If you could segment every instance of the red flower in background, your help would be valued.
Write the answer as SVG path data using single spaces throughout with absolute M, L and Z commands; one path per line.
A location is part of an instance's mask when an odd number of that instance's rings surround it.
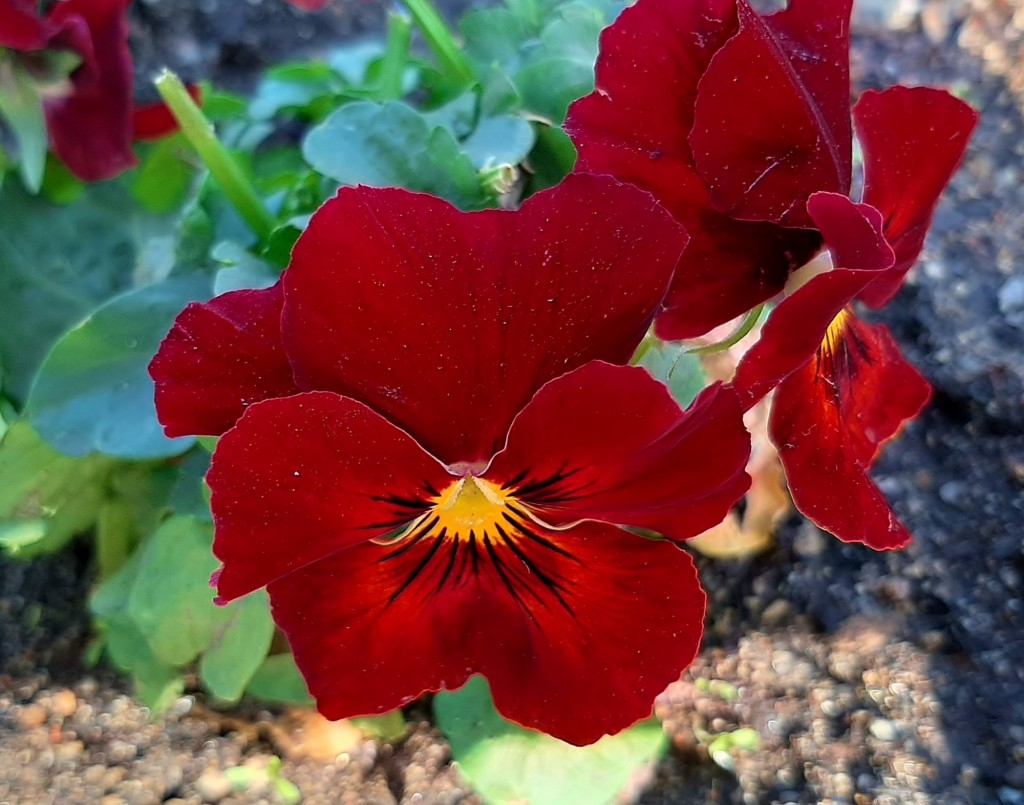
M 27 53 L 46 50 L 68 50 L 81 57 L 81 63 L 70 76 L 71 89 L 67 92 L 45 99 L 44 107 L 51 144 L 56 154 L 76 176 L 86 181 L 96 181 L 113 177 L 137 163 L 132 148 L 133 79 L 131 55 L 127 45 L 128 31 L 126 11 L 131 0 L 64 0 L 55 4 L 45 17 L 38 16 L 35 3 L 28 0 L 4 0 L 0 12 L 0 46 Z
M 224 565 L 216 581 L 221 601 L 267 586 L 275 616 L 323 713 L 333 718 L 388 711 L 427 691 L 460 687 L 475 672 L 489 678 L 496 706 L 508 719 L 581 745 L 649 716 L 654 696 L 691 661 L 699 645 L 705 601 L 690 557 L 674 544 L 624 531 L 639 527 L 682 541 L 719 522 L 749 484 L 743 468 L 750 450 L 737 394 L 721 385 L 707 389 L 685 413 L 645 370 L 625 366 L 664 296 L 686 236 L 649 195 L 604 177 L 575 176 L 526 202 L 519 211 L 460 212 L 441 200 L 401 190 L 343 189 L 313 216 L 280 283 L 269 290 L 234 292 L 183 311 L 152 364 L 159 414 L 169 435 L 223 433 L 208 478 L 216 527 L 215 553 Z
M 734 382 L 749 407 L 778 385 L 769 427 L 798 509 L 840 539 L 890 549 L 910 539 L 867 473 L 881 446 L 922 409 L 931 394 L 927 382 L 905 359 L 886 328 L 861 323 L 849 308 L 855 297 L 877 308 L 891 299 L 920 253 L 938 198 L 961 159 L 978 115 L 945 91 L 901 88 L 865 93 L 852 112 L 865 159 L 863 204 L 850 202 L 852 147 L 848 61 L 850 0 L 830 4 L 792 0 L 784 11 L 762 17 L 744 0 L 640 0 L 602 34 L 595 92 L 572 105 L 566 125 L 579 151 L 578 170 L 610 174 L 651 190 L 686 228 L 692 239 L 683 256 L 656 330 L 665 338 L 695 337 L 798 283 L 800 267 L 831 269 L 792 294 L 774 311 L 759 342 L 742 362 Z
M 331 0 L 287 0 L 285 1 L 305 11 L 316 11 L 324 8 Z

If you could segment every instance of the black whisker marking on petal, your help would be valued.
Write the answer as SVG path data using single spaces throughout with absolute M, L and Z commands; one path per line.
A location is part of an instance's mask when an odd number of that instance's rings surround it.
M 460 539 L 453 539 L 451 542 L 448 561 L 437 584 L 437 591 L 439 592 L 444 588 L 450 577 L 459 553 Z
M 411 548 L 429 534 L 432 529 L 436 526 L 440 519 L 436 514 L 425 525 L 403 538 L 394 550 L 389 553 L 379 561 L 385 562 L 389 561 L 401 555 Z M 443 527 L 441 533 L 443 536 L 447 531 Z
M 445 540 L 443 536 L 446 529 L 442 529 L 442 532 L 434 540 L 433 544 L 425 555 L 411 572 L 408 577 L 398 590 L 390 597 L 389 604 L 393 603 L 404 593 L 432 559 L 441 547 Z
M 482 541 L 496 571 L 510 595 L 519 604 L 522 609 L 539 628 L 539 624 L 531 609 L 521 597 L 511 579 L 507 570 L 504 565 L 498 552 L 489 537 L 485 537 Z M 531 590 L 530 591 L 536 596 L 535 592 Z M 528 585 L 525 589 L 529 590 Z
M 520 560 L 532 576 L 536 577 L 557 599 L 562 606 L 575 619 L 575 614 L 571 606 L 566 600 L 562 594 L 565 590 L 565 586 L 558 580 L 541 569 L 516 543 L 515 539 L 506 534 L 502 528 L 498 525 L 499 532 L 505 544 Z
M 579 564 L 580 560 L 570 552 L 555 543 L 549 539 L 534 532 L 532 528 L 528 523 L 532 522 L 525 514 L 509 506 L 508 508 L 516 513 L 521 519 L 520 521 L 503 512 L 503 518 L 518 532 L 540 545 L 561 555 Z

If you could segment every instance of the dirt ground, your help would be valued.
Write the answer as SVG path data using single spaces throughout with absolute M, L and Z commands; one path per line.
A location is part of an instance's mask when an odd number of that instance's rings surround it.
M 712 602 L 706 645 L 695 664 L 659 700 L 658 707 L 674 746 L 664 761 L 636 779 L 623 800 L 661 805 L 697 803 L 1024 803 L 1024 268 L 1024 10 L 1010 1 L 898 3 L 902 17 L 885 4 L 865 1 L 856 30 L 854 72 L 859 88 L 897 83 L 951 85 L 984 115 L 967 160 L 942 205 L 917 276 L 882 316 L 936 387 L 935 402 L 882 460 L 875 475 L 916 537 L 909 549 L 891 555 L 839 544 L 795 515 L 784 525 L 776 549 L 750 562 L 700 561 Z M 274 754 L 284 759 L 281 775 L 299 787 L 305 803 L 469 803 L 479 801 L 451 765 L 447 745 L 419 707 L 409 712 L 413 733 L 397 747 L 364 739 L 327 761 L 308 758 L 310 722 L 249 704 L 227 717 L 213 713 L 198 693 L 182 697 L 165 717 L 155 720 L 129 696 L 127 683 L 110 672 L 81 665 L 89 631 L 84 602 L 92 572 L 86 557 L 75 551 L 27 564 L 0 560 L 0 804 L 273 803 L 266 772 Z M 141 74 L 168 58 L 179 68 L 242 87 L 266 59 L 380 26 L 381 8 L 359 3 L 338 3 L 328 22 L 284 34 L 283 20 L 300 18 L 275 0 L 240 3 L 138 0 L 135 25 Z M 714 763 L 696 736 L 745 726 L 759 731 L 761 749 L 737 756 L 730 771 Z M 225 771 L 241 766 L 250 769 L 248 790 L 232 791 Z M 697 680 L 715 679 L 735 686 L 734 701 L 715 694 Z

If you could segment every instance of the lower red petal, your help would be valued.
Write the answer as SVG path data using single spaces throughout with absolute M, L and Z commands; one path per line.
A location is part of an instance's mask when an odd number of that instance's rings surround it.
M 206 303 L 192 303 L 180 313 L 148 369 L 155 382 L 157 414 L 168 436 L 199 435 L 220 435 L 234 424 L 250 404 L 266 399 L 298 393 L 282 343 L 280 322 L 283 300 L 282 287 L 278 284 L 267 289 L 236 291 L 221 295 Z
M 642 369 L 594 362 L 546 384 L 513 422 L 505 449 L 496 455 L 485 477 L 501 484 L 545 522 L 562 525 L 582 520 L 595 520 L 656 531 L 676 540 L 688 539 L 719 523 L 750 485 L 745 469 L 750 452 L 750 438 L 743 424 L 740 402 L 732 390 L 717 385 L 705 391 L 687 411 L 682 411 L 664 386 Z
M 229 601 L 342 549 L 389 534 L 409 524 L 429 507 L 426 501 L 453 478 L 408 435 L 359 402 L 328 392 L 312 392 L 256 403 L 219 441 L 207 479 L 212 491 L 211 503 L 216 531 L 214 554 L 225 564 L 216 582 L 220 598 Z
M 894 436 L 906 421 L 915 417 L 930 398 L 930 385 L 905 359 L 885 326 L 866 324 L 845 312 L 829 332 L 816 357 L 778 386 L 772 405 L 769 434 L 779 451 L 794 502 L 801 513 L 844 542 L 860 542 L 879 550 L 901 547 L 911 538 L 867 473 L 881 445 Z
M 489 679 L 497 708 L 507 719 L 578 745 L 588 744 L 650 715 L 654 697 L 693 660 L 700 643 L 705 602 L 690 556 L 670 543 L 646 539 L 603 524 L 587 523 L 565 532 L 542 532 L 547 545 L 531 539 L 484 537 L 474 541 L 431 538 L 405 545 L 361 545 L 338 553 L 269 585 L 275 622 L 284 630 L 319 710 L 330 719 L 384 712 L 407 703 L 423 692 L 458 688 L 475 672 Z
M 0 4 L 0 47 L 21 51 L 39 50 L 45 48 L 53 31 L 51 27 L 37 12 L 37 3 L 32 0 L 3 0 Z

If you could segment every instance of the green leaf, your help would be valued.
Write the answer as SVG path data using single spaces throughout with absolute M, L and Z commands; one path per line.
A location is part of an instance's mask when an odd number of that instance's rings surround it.
M 485 75 L 494 67 L 513 70 L 521 64 L 523 44 L 535 33 L 527 20 L 509 8 L 497 7 L 471 11 L 465 14 L 458 23 L 465 42 L 465 50 L 479 77 Z
M 530 153 L 527 162 L 531 172 L 530 191 L 534 192 L 557 185 L 573 169 L 576 158 L 576 151 L 572 142 L 562 129 L 539 124 L 536 134 L 536 145 Z
M 86 189 L 86 184 L 71 173 L 67 167 L 52 155 L 48 155 L 41 190 L 42 194 L 53 203 L 61 205 L 69 205 L 78 199 Z
M 559 125 L 564 121 L 568 107 L 571 102 L 587 94 L 593 89 L 594 79 L 592 64 L 586 64 L 570 58 L 557 57 L 532 61 L 514 75 L 513 80 L 523 100 L 523 109 L 554 125 Z
M 211 256 L 216 262 L 226 266 L 217 272 L 213 285 L 213 295 L 220 295 L 234 290 L 266 288 L 275 283 L 280 273 L 265 262 L 237 244 L 225 240 L 211 249 Z
M 216 698 L 231 702 L 239 700 L 251 678 L 264 661 L 271 644 L 275 628 L 270 615 L 268 600 L 265 591 L 259 591 L 229 605 L 224 610 L 231 618 L 214 637 L 212 643 L 203 653 L 199 666 L 199 674 L 205 686 Z
M 695 355 L 688 353 L 686 348 L 677 343 L 665 342 L 657 340 L 646 347 L 638 364 L 646 369 L 654 378 L 663 382 L 667 385 L 673 397 L 682 408 L 688 407 L 705 386 L 706 377 L 699 358 Z
M 156 658 L 167 665 L 176 667 L 188 664 L 212 643 L 216 635 L 225 628 L 232 616 L 228 609 L 215 606 L 209 580 L 218 563 L 211 553 L 212 527 L 210 523 L 189 516 L 176 516 L 164 522 L 143 545 L 138 555 L 138 568 L 128 596 L 126 611 L 144 635 Z
M 181 454 L 195 442 L 192 438 L 168 439 L 156 419 L 152 381 L 146 368 L 177 314 L 191 301 L 210 298 L 209 279 L 193 275 L 169 279 L 122 295 L 108 302 L 58 341 L 44 361 L 25 405 L 25 416 L 48 442 L 67 455 L 82 456 L 95 451 L 122 458 L 149 459 Z
M 291 654 L 287 653 L 269 656 L 251 678 L 246 688 L 246 692 L 265 701 L 304 705 L 312 704 L 313 700 Z
M 188 159 L 193 153 L 183 136 L 179 133 L 162 139 L 147 147 L 132 184 L 132 192 L 145 209 L 158 213 L 169 212 L 181 206 L 185 201 L 198 174 L 198 168 Z
M 269 120 L 283 111 L 294 112 L 308 119 L 317 119 L 320 115 L 318 101 L 331 101 L 344 89 L 344 83 L 332 66 L 322 63 L 309 62 L 283 65 L 272 68 L 260 82 L 249 108 L 249 115 L 256 120 Z
M 494 708 L 486 681 L 481 676 L 475 676 L 459 691 L 438 693 L 434 700 L 435 713 L 440 727 L 451 743 L 453 757 L 463 774 L 487 802 L 500 804 L 527 803 L 531 805 L 597 805 L 614 802 L 635 770 L 656 760 L 667 748 L 667 740 L 659 723 L 652 719 L 638 724 L 614 736 L 606 736 L 591 746 L 575 747 L 543 734 L 521 728 L 502 719 Z
M 7 431 L 0 446 L 0 518 L 2 533 L 0 544 L 24 559 L 59 549 L 73 537 L 88 530 L 96 521 L 106 496 L 107 482 L 115 462 L 111 459 L 99 456 L 76 459 L 63 456 L 43 441 L 25 421 L 17 421 Z
M 42 185 L 48 145 L 48 139 L 42 99 L 30 75 L 12 56 L 0 50 L 0 117 L 8 124 L 18 146 L 19 162 L 22 179 L 30 192 L 37 193 Z
M 67 207 L 57 206 L 43 198 L 28 195 L 17 182 L 7 182 L 0 193 L 0 292 L 4 313 L 0 317 L 0 362 L 6 370 L 5 389 L 10 396 L 23 401 L 38 366 L 55 339 L 73 324 L 84 317 L 100 303 L 131 286 L 138 250 L 136 228 L 138 224 L 137 204 L 123 188 L 110 182 L 88 187 L 76 203 Z M 17 310 L 31 315 L 15 315 Z
M 462 148 L 478 170 L 488 169 L 501 165 L 516 165 L 523 161 L 534 146 L 535 138 L 533 127 L 523 118 L 509 115 L 483 118 L 472 133 L 462 144 Z
M 382 105 L 366 102 L 356 102 L 341 107 L 308 134 L 303 144 L 303 154 L 310 165 L 323 174 L 343 184 L 363 184 L 378 187 L 401 187 L 440 196 L 465 209 L 479 209 L 488 203 L 477 172 L 450 132 L 443 127 L 430 125 L 423 115 L 401 102 L 393 101 Z
M 408 731 L 408 725 L 402 711 L 398 709 L 378 716 L 357 717 L 348 719 L 352 724 L 367 735 L 389 742 L 396 742 L 406 735 Z

